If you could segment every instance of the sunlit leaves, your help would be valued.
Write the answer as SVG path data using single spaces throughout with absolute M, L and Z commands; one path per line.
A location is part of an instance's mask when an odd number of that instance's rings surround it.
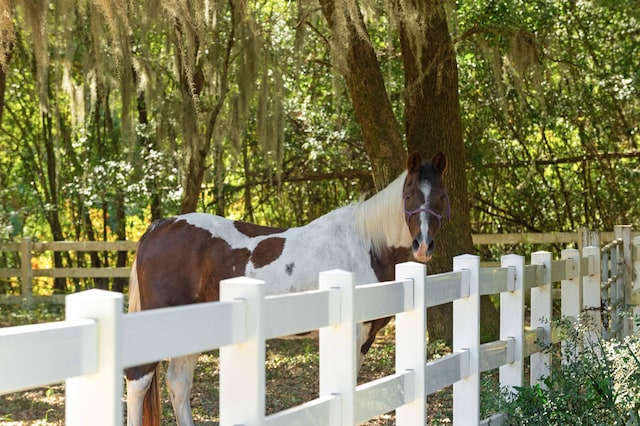
M 241 27 L 233 44 L 227 84 L 228 95 L 213 130 L 211 149 L 207 151 L 199 209 L 282 226 L 300 224 L 357 197 L 362 190 L 370 189 L 370 180 L 359 174 L 369 167 L 350 101 L 328 46 L 332 36 L 316 3 L 271 0 L 264 2 L 208 2 L 209 8 L 180 15 L 177 2 L 127 3 L 130 16 L 117 18 L 106 1 L 98 8 L 90 1 L 59 0 L 49 3 L 49 100 L 57 174 L 58 206 L 47 198 L 48 178 L 34 54 L 22 11 L 13 17 L 18 44 L 10 63 L 0 141 L 0 238 L 17 238 L 26 222 L 46 239 L 50 238 L 43 219 L 46 212 L 59 211 L 69 235 L 81 232 L 68 222 L 82 218 L 88 210 L 112 211 L 119 200 L 124 200 L 128 215 L 146 216 L 153 201 L 160 204 L 165 215 L 179 212 L 189 149 L 206 134 L 209 118 L 225 88 L 222 64 L 232 26 L 231 4 L 245 8 Z M 577 227 L 608 228 L 617 222 L 639 222 L 640 168 L 637 156 L 608 156 L 604 154 L 634 153 L 640 143 L 640 67 L 639 13 L 632 2 L 613 1 L 505 0 L 460 1 L 447 12 L 456 45 L 474 231 L 572 230 Z M 368 32 L 384 72 L 385 84 L 400 123 L 403 115 L 404 78 L 393 18 L 388 17 L 389 1 L 361 2 Z M 193 39 L 181 48 L 176 41 L 179 23 L 193 25 Z M 124 70 L 124 52 L 114 51 L 130 45 L 130 69 Z M 128 72 L 132 72 L 130 85 L 121 84 Z M 130 133 L 126 131 L 129 122 L 136 122 Z M 59 19 L 64 10 L 70 18 Z
M 639 141 L 636 135 L 640 119 L 638 67 L 630 65 L 640 48 L 639 38 L 611 36 L 637 31 L 637 10 L 628 2 L 487 0 L 480 2 L 463 1 L 458 9 L 461 98 L 471 170 L 470 186 L 474 194 L 476 229 L 488 232 L 495 230 L 573 230 L 581 225 L 595 229 L 610 228 L 617 223 L 637 223 L 637 217 L 629 213 L 638 210 L 636 188 L 638 157 L 633 155 Z M 529 52 L 515 47 L 523 35 L 533 50 Z

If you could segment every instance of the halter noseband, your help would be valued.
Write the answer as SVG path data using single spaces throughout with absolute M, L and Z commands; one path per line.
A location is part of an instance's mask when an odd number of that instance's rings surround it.
M 435 213 L 434 211 L 429 208 L 425 207 L 412 210 L 408 210 L 406 206 L 406 197 L 404 203 L 404 212 L 408 215 L 407 222 L 414 214 L 422 212 L 429 213 L 435 217 L 441 222 L 443 215 Z M 444 194 L 446 198 L 447 204 L 447 220 L 450 220 L 450 203 L 448 195 L 447 196 L 446 191 Z

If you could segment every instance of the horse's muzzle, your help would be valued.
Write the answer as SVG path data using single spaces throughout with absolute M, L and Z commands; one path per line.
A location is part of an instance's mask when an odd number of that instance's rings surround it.
M 417 261 L 425 263 L 429 261 L 432 257 L 435 247 L 435 242 L 428 234 L 425 239 L 421 233 L 416 236 L 413 242 L 412 248 L 414 257 Z

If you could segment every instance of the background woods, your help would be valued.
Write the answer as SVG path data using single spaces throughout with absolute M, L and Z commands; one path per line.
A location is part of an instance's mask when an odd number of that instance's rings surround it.
M 637 1 L 487 0 L 483 1 L 343 0 L 298 1 L 187 0 L 101 1 L 79 0 L 0 0 L 0 239 L 19 240 L 23 235 L 42 240 L 136 240 L 150 219 L 196 209 L 277 226 L 296 226 L 385 185 L 403 169 L 407 151 L 419 150 L 426 158 L 441 150 L 449 157 L 448 189 L 452 213 L 451 221 L 443 227 L 432 271 L 450 270 L 452 255 L 473 251 L 470 232 L 567 231 L 582 227 L 609 229 L 618 222 L 637 226 L 640 194 L 638 131 L 639 116 L 640 8 Z M 126 257 L 106 258 L 94 253 L 86 263 L 124 265 Z M 57 254 L 56 266 L 79 261 Z M 70 284 L 58 279 L 54 290 L 65 291 Z

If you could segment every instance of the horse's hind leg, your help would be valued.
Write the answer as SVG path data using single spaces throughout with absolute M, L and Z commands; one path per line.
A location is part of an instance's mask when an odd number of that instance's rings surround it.
M 150 372 L 148 372 L 144 375 L 134 379 L 128 376 L 126 381 L 127 393 L 127 426 L 141 426 L 143 423 L 143 405 L 146 393 L 148 392 L 155 372 L 155 368 Z
M 189 426 L 194 424 L 191 411 L 190 400 L 191 389 L 193 382 L 193 376 L 196 364 L 198 360 L 198 354 L 192 354 L 187 356 L 171 358 L 166 375 L 166 381 L 168 386 L 177 424 L 180 426 Z

